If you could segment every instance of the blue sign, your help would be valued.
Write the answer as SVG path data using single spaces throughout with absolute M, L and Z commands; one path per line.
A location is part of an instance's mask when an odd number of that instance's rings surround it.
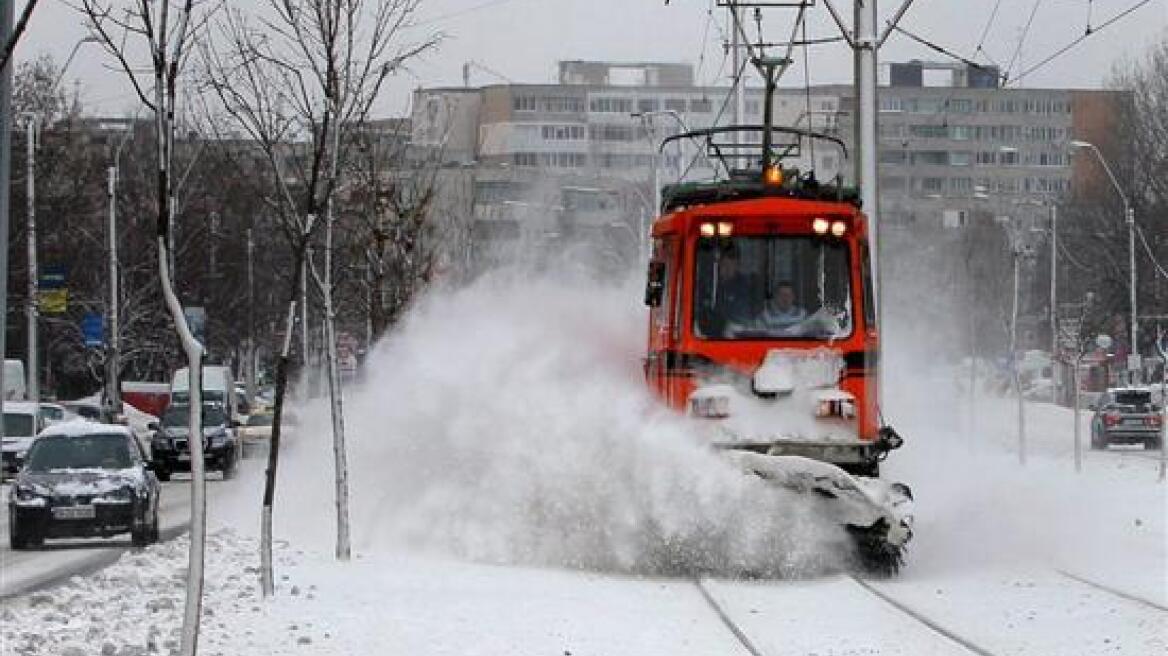
M 62 265 L 44 265 L 41 269 L 41 273 L 39 277 L 39 287 L 42 289 L 65 289 L 67 278 L 67 268 Z
M 81 323 L 81 328 L 85 346 L 88 347 L 99 347 L 104 345 L 104 315 L 95 313 L 88 313 L 83 316 Z

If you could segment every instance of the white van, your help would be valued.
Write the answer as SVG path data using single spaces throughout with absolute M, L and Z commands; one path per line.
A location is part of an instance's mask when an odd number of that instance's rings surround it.
M 27 400 L 27 395 L 25 373 L 24 365 L 22 360 L 14 359 L 5 359 L 4 364 L 4 400 Z
M 228 409 L 230 418 L 239 419 L 239 413 L 233 375 L 229 367 L 217 365 L 202 366 L 202 402 L 207 403 L 219 403 Z M 190 382 L 189 369 L 184 367 L 175 371 L 171 385 L 171 404 L 190 404 Z

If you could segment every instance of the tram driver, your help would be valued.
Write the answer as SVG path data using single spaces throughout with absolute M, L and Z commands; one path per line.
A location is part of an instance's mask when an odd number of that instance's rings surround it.
M 796 303 L 796 293 L 792 283 L 785 281 L 779 283 L 773 296 L 767 300 L 759 316 L 760 322 L 769 329 L 782 329 L 787 328 L 804 320 L 807 316 L 807 311 Z

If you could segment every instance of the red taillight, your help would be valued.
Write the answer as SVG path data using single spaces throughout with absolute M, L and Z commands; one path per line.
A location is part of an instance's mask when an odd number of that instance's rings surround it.
M 1160 427 L 1162 423 L 1162 417 L 1159 415 L 1152 415 L 1147 417 L 1145 421 L 1148 426 L 1153 427 Z
M 1119 414 L 1111 413 L 1106 413 L 1103 417 L 1104 424 L 1107 426 L 1114 426 L 1120 424 L 1122 420 Z

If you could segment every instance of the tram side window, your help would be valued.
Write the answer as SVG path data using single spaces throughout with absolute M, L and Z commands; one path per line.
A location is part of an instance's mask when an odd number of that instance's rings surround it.
M 676 250 L 676 239 L 672 237 L 654 239 L 652 257 L 650 263 L 648 286 L 646 290 L 646 301 L 651 307 L 651 321 L 654 329 L 663 334 L 668 329 L 670 312 L 673 302 L 676 265 L 674 254 Z M 649 300 L 659 300 L 655 303 L 649 303 Z
M 708 339 L 839 339 L 851 335 L 853 325 L 848 248 L 845 243 L 810 237 L 743 237 L 704 239 L 698 242 L 695 266 L 694 309 L 694 330 L 698 337 Z

